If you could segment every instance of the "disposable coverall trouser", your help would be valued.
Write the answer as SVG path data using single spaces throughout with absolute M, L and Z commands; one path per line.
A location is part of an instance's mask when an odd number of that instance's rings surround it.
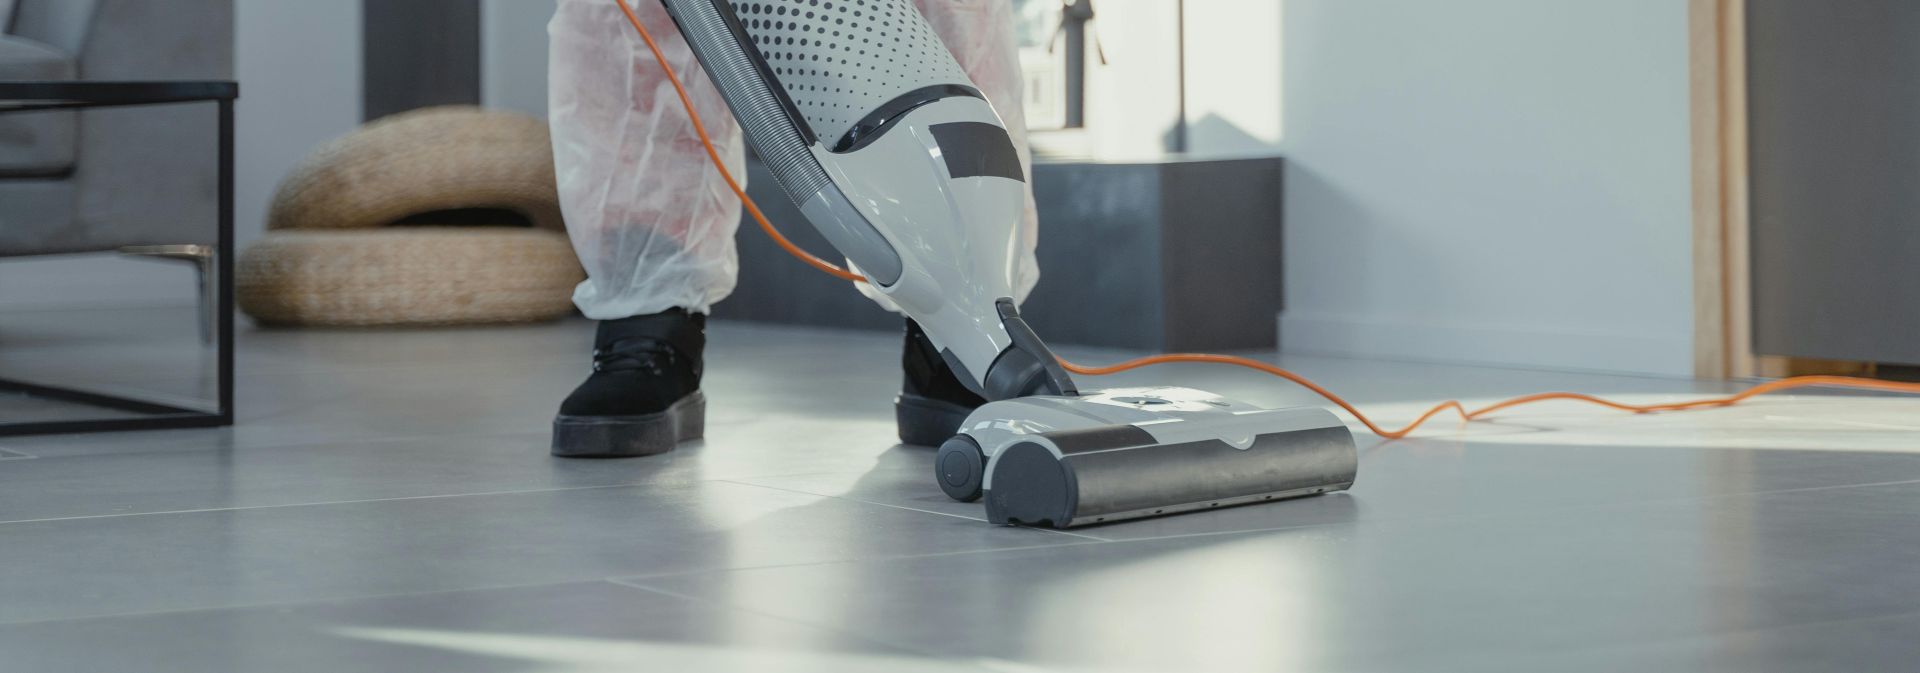
M 738 265 L 734 236 L 743 208 L 711 164 L 664 72 L 612 0 L 561 0 L 549 25 L 551 42 L 549 111 L 560 199 L 570 237 L 589 278 L 576 288 L 573 300 L 588 318 L 606 320 L 658 312 L 677 307 L 702 314 L 733 291 Z M 917 6 L 1008 125 L 1027 175 L 1032 173 L 1023 121 L 1020 69 L 1014 44 L 1011 3 L 1006 0 L 914 0 Z M 630 0 L 690 94 L 730 172 L 744 181 L 744 142 L 739 127 L 658 0 Z M 1034 255 L 1037 221 L 1029 188 L 1028 207 L 1020 227 L 1015 300 L 1023 300 L 1039 278 Z M 862 285 L 861 290 L 892 309 L 878 293 Z

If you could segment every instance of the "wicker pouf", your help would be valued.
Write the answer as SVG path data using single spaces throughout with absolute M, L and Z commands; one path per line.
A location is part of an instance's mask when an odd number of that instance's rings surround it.
M 281 183 L 270 208 L 268 229 L 378 228 L 417 214 L 462 209 L 502 209 L 521 214 L 537 228 L 560 230 L 562 226 L 555 185 L 554 164 L 546 122 L 533 116 L 461 106 L 422 109 L 385 117 L 316 150 Z
M 237 305 L 259 324 L 270 326 L 442 325 L 527 322 L 561 318 L 571 310 L 571 292 L 585 276 L 562 229 L 547 123 L 532 116 L 460 106 L 423 109 L 383 118 L 318 149 L 280 184 L 269 213 L 268 232 L 236 260 L 235 280 Z M 490 223 L 491 210 L 517 213 L 520 227 L 394 226 L 411 221 Z M 466 217 L 452 217 L 448 211 L 466 211 Z
M 264 325 L 351 326 L 510 323 L 556 319 L 571 311 L 571 289 L 585 277 L 565 235 L 556 232 L 521 228 L 479 227 L 399 227 L 386 229 L 272 232 L 253 245 L 236 261 L 236 300 L 241 309 Z

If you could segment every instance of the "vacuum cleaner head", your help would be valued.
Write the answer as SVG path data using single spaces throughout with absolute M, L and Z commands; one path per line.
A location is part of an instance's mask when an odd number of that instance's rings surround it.
M 990 523 L 1045 525 L 1062 528 L 1327 493 L 1350 488 L 1357 474 L 1357 450 L 1350 430 L 1329 411 L 1318 408 L 1264 409 L 1190 388 L 1160 387 L 1101 390 L 1075 397 L 1035 396 L 987 403 L 975 411 L 962 426 L 962 432 L 942 445 L 936 459 L 936 478 L 947 495 L 963 501 L 984 497 Z

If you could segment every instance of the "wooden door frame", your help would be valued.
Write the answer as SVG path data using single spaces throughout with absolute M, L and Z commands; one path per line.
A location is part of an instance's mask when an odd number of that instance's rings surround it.
M 1746 30 L 1746 0 L 1688 0 L 1691 119 L 1694 363 L 1695 375 L 1704 378 L 1737 378 L 1766 374 L 1766 368 L 1752 350 L 1748 126 Z

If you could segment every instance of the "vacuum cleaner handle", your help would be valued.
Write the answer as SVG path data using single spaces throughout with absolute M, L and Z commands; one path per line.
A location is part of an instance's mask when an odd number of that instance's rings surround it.
M 666 9 L 741 126 L 745 138 L 793 202 L 807 214 L 809 222 L 872 280 L 883 284 L 895 282 L 901 274 L 901 258 L 884 236 L 858 212 L 833 182 L 812 149 L 820 143 L 814 131 L 785 90 L 735 10 L 721 0 L 661 0 Z M 749 6 L 780 5 L 778 0 L 762 0 Z M 755 20 L 755 25 L 774 26 L 773 20 Z M 780 7 L 781 26 L 785 26 L 786 7 Z

